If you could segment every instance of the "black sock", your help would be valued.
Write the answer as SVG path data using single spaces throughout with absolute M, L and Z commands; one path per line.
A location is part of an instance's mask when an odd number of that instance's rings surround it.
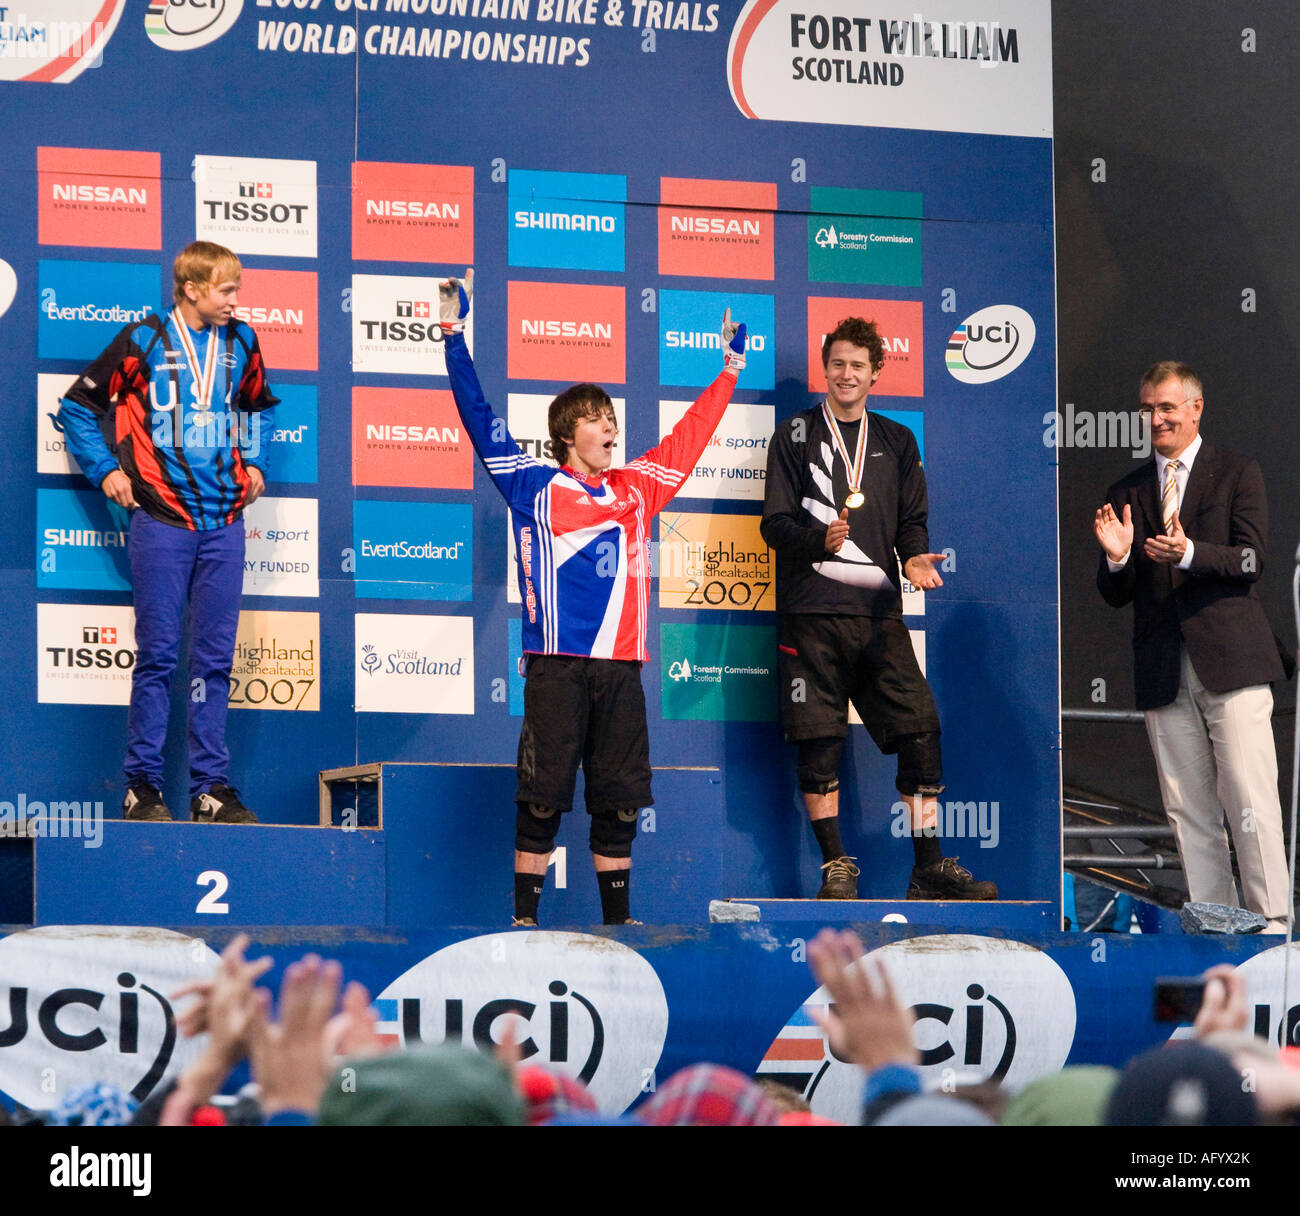
M 629 895 L 630 869 L 621 869 L 598 871 L 597 876 L 602 908 L 603 920 L 605 924 L 624 924 L 630 917 L 630 899 Z
M 823 861 L 827 862 L 846 855 L 840 837 L 838 815 L 811 820 L 812 829 L 823 856 Z
M 913 835 L 914 858 L 915 866 L 922 869 L 937 865 L 943 857 L 940 839 L 937 834 L 926 835 L 914 830 Z
M 525 873 L 516 871 L 514 876 L 515 904 L 515 919 L 537 919 L 539 900 L 545 883 L 545 872 L 538 874 Z

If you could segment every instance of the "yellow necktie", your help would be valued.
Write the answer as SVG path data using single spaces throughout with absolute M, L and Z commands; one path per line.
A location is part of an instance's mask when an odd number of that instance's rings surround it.
M 1162 518 L 1165 534 L 1171 534 L 1173 517 L 1177 511 L 1179 495 L 1177 477 L 1177 472 L 1180 467 L 1180 461 L 1172 460 L 1167 464 L 1165 482 L 1162 495 Z

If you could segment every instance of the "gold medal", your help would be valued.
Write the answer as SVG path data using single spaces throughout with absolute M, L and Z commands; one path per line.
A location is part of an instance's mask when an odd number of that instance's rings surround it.
M 865 410 L 860 420 L 854 455 L 850 457 L 838 424 L 827 403 L 823 401 L 822 410 L 835 450 L 844 463 L 847 475 L 849 492 L 845 500 L 845 508 L 857 509 L 865 503 L 865 495 L 861 492 L 868 425 Z

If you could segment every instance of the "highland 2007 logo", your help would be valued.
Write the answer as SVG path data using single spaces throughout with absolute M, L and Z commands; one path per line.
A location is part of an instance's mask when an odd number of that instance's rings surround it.
M 215 41 L 233 27 L 241 12 L 245 0 L 151 0 L 145 18 L 145 30 L 151 41 L 160 48 L 171 51 L 187 51 L 205 46 Z

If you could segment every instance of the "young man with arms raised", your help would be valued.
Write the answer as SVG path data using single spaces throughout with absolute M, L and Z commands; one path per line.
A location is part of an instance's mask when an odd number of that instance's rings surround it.
M 631 924 L 629 890 L 631 851 L 640 808 L 652 805 L 647 726 L 641 679 L 650 588 L 647 548 L 650 522 L 685 482 L 721 418 L 745 361 L 746 327 L 724 316 L 721 343 L 725 367 L 661 444 L 625 467 L 611 468 L 617 426 L 610 397 L 597 384 L 577 384 L 560 393 L 549 406 L 548 425 L 560 470 L 525 455 L 484 398 L 462 332 L 472 292 L 472 270 L 462 280 L 448 279 L 440 288 L 440 319 L 445 334 L 447 366 L 456 403 L 483 465 L 510 508 L 517 550 L 526 673 L 524 722 L 519 740 L 515 864 L 515 925 L 533 926 L 561 814 L 571 808 L 577 768 L 583 764 L 592 850 L 605 924 Z

